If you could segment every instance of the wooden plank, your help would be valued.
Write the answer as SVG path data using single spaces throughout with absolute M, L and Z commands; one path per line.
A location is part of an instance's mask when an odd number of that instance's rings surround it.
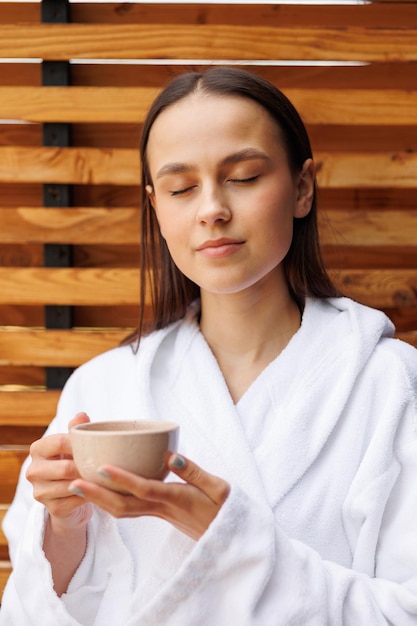
M 16 209 L 7 208 L 0 209 L 0 243 L 13 243 L 35 242 L 39 243 L 104 244 L 139 245 L 139 210 L 131 208 L 116 208 L 112 209 L 83 207 L 62 209 L 20 207 Z M 336 244 L 354 246 L 417 246 L 417 210 L 388 210 L 380 211 L 353 208 L 349 210 L 330 210 L 319 212 L 321 242 L 325 245 Z
M 0 435 L 2 444 L 17 445 L 30 445 L 35 441 L 42 437 L 46 429 L 46 426 L 21 426 L 14 423 L 7 425 L 0 425 Z
M 85 305 L 111 305 L 136 304 L 139 300 L 139 273 L 137 269 L 121 268 L 106 269 L 98 268 L 47 268 L 31 267 L 29 268 L 0 268 L 0 303 L 30 305 L 34 304 Z
M 417 331 L 412 331 L 410 332 L 401 332 L 395 334 L 396 338 L 400 339 L 408 343 L 416 348 L 417 348 Z
M 383 188 L 396 187 L 415 188 L 417 181 L 416 175 L 417 167 L 417 154 L 398 151 L 394 153 L 343 153 L 339 152 L 327 153 L 319 152 L 316 156 L 317 175 L 319 186 L 332 188 L 371 187 Z
M 363 210 L 376 210 L 374 211 L 389 210 L 394 211 L 399 210 L 414 211 L 416 208 L 416 202 L 415 191 L 412 189 L 390 187 L 392 188 L 379 188 L 347 189 L 319 189 L 319 210 L 327 211 L 338 210 L 356 211 Z
M 15 22 L 40 22 L 40 4 L 33 2 L 2 2 L 0 5 L 0 23 Z
M 12 571 L 10 562 L 8 561 L 0 561 L 0 601 L 5 587 L 8 579 Z
M 6 385 L 42 386 L 45 386 L 45 369 L 38 367 L 18 366 L 14 364 L 11 366 L 0 366 L 0 387 Z
M 8 551 L 8 547 L 7 540 L 2 530 L 2 524 L 8 507 L 4 504 L 0 504 L 0 573 L 1 571 L 1 562 L 9 559 Z M 1 572 L 0 574 L 0 594 L 1 592 Z M 0 597 L 1 599 L 1 594 Z
M 19 366 L 42 366 L 75 367 L 103 352 L 118 346 L 128 333 L 127 329 L 98 331 L 92 330 L 46 330 L 0 329 L 0 366 L 14 365 Z
M 380 211 L 352 210 L 330 210 L 325 212 L 319 212 L 320 226 L 320 237 L 323 245 L 358 246 L 413 246 L 417 246 L 417 210 Z
M 312 25 L 371 25 L 380 27 L 393 25 L 400 26 L 417 24 L 417 7 L 413 6 L 414 0 L 383 0 L 387 2 L 395 2 L 395 10 L 374 4 L 357 6 L 326 5 L 322 6 L 304 2 L 299 5 L 275 4 L 265 4 L 261 1 L 250 5 L 241 4 L 199 3 L 185 4 L 180 2 L 159 4 L 142 2 L 117 4 L 113 3 L 84 3 L 71 5 L 72 22 L 107 23 L 137 23 L 194 24 L 198 23 L 213 24 L 242 24 L 251 25 L 255 23 L 266 25 L 274 24 L 289 25 L 295 24 Z
M 56 411 L 56 406 L 61 392 L 57 390 L 31 390 L 29 391 L 0 391 L 0 426 L 39 427 L 46 428 L 55 415 Z M 0 452 L 0 463 L 2 457 Z
M 0 182 L 35 182 L 96 184 L 139 185 L 140 181 L 139 151 L 126 149 L 62 148 L 0 147 Z M 403 151 L 392 153 L 317 152 L 315 159 L 317 164 L 318 181 L 320 186 L 333 188 L 368 187 L 388 188 L 393 187 L 415 188 L 417 181 L 415 173 L 417 169 L 417 154 Z
M 115 209 L 82 207 L 72 208 L 42 208 L 20 207 L 16 209 L 6 208 L 0 209 L 0 243 L 36 242 L 41 243 L 65 243 L 78 244 L 83 243 L 108 244 L 139 244 L 139 231 L 140 227 L 139 210 L 132 208 L 119 208 Z
M 197 23 L 250 24 L 257 23 L 267 25 L 278 22 L 283 25 L 299 24 L 308 25 L 314 24 L 323 25 L 370 25 L 381 26 L 417 24 L 415 0 L 374 0 L 373 4 L 360 6 L 312 5 L 304 4 L 300 6 L 280 4 L 270 5 L 259 2 L 254 5 L 236 4 L 178 3 L 116 3 L 95 3 L 87 2 L 70 4 L 71 22 L 102 23 L 164 23 L 171 24 L 176 23 L 193 24 Z M 12 2 L 0 3 L 0 23 L 25 22 L 40 22 L 39 3 L 29 2 L 20 3 Z
M 417 269 L 391 270 L 380 269 L 370 270 L 342 270 L 336 269 L 329 272 L 335 282 L 346 295 L 367 305 L 377 308 L 382 308 L 392 306 L 408 306 L 417 307 Z
M 32 182 L 65 183 L 130 185 L 139 184 L 139 155 L 137 150 L 80 148 L 30 147 L 7 147 L 0 147 L 0 182 Z
M 59 268 L 0 268 L 0 302 L 20 304 L 53 304 L 96 305 L 137 304 L 139 297 L 139 288 L 138 271 L 133 269 Z M 353 270 L 339 271 L 333 268 L 332 272 L 341 288 L 354 298 L 376 307 L 403 306 L 417 306 L 417 270 L 400 269 L 384 270 Z
M 152 102 L 159 92 L 159 88 L 141 87 L 0 87 L 0 118 L 23 120 L 33 122 L 51 122 L 138 123 L 143 121 Z M 417 124 L 417 90 L 377 89 L 322 89 L 286 88 L 285 93 L 294 104 L 307 124 L 374 125 L 398 125 Z
M 247 68 L 264 77 L 283 89 L 289 88 L 310 89 L 397 89 L 402 90 L 417 86 L 413 63 L 385 63 L 358 65 L 339 65 L 335 66 L 326 64 L 314 65 L 279 65 L 281 64 L 261 65 L 247 62 L 243 65 L 235 64 L 236 67 Z M 109 64 L 101 64 L 85 61 L 80 64 L 71 64 L 71 85 L 76 86 L 92 87 L 90 86 L 148 87 L 159 88 L 173 78 L 187 70 L 203 71 L 208 66 L 197 62 L 187 65 L 171 62 L 167 64 L 156 64 L 138 59 L 133 65 L 116 62 Z M 32 82 L 23 81 L 11 83 L 29 86 Z
M 0 207 L 32 206 L 43 206 L 43 185 L 40 183 L 27 183 L 23 182 L 15 183 L 13 182 L 9 183 L 1 181 Z
M 383 268 L 386 270 L 392 270 L 413 269 L 417 267 L 416 258 L 417 251 L 416 246 L 396 246 L 377 246 L 362 247 L 345 245 L 341 246 L 336 243 L 335 245 L 322 246 L 323 257 L 327 268 L 332 269 L 343 268 L 347 270 L 353 269 L 362 271 Z
M 74 326 L 84 328 L 129 328 L 136 327 L 138 323 L 138 306 L 137 302 L 131 305 L 103 305 L 99 306 L 87 305 L 73 307 Z M 44 307 L 41 305 L 22 305 L 0 304 L 0 324 L 12 326 L 42 327 L 44 324 Z
M 0 503 L 7 503 L 11 501 L 14 495 L 19 474 L 21 466 L 28 454 L 28 447 L 18 446 L 4 446 L 0 445 L 0 464 L 2 480 L 0 486 Z
M 382 28 L 349 26 L 345 28 L 247 26 L 230 25 L 142 24 L 31 24 L 29 30 L 27 26 L 4 24 L 0 41 L 0 57 L 29 58 L 33 57 L 48 60 L 91 59 L 156 59 L 269 60 L 273 59 L 378 62 L 397 61 L 417 61 L 417 28 L 391 27 Z
M 360 152 L 365 151 L 394 151 L 398 150 L 411 151 L 417 149 L 417 141 L 416 124 L 390 124 L 388 117 L 385 123 L 378 124 L 376 130 L 375 125 L 355 124 L 355 120 L 348 124 L 334 124 L 320 123 L 320 116 L 310 116 L 306 115 L 317 120 L 317 124 L 306 123 L 314 151 L 328 151 L 339 150 L 342 145 L 344 151 Z M 114 122 L 108 123 L 72 123 L 71 128 L 72 146 L 90 147 L 110 149 L 132 149 L 137 150 L 142 127 L 141 123 L 118 123 L 116 117 Z M 0 124 L 0 145 L 7 146 L 27 146 L 38 147 L 42 146 L 42 123 Z M 381 100 L 385 96 L 381 91 Z M 304 122 L 307 118 L 303 113 Z M 378 117 L 377 110 L 374 118 Z M 328 97 L 331 101 L 331 92 Z

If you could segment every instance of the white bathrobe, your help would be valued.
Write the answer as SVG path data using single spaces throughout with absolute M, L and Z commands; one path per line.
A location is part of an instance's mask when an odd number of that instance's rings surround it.
M 147 518 L 117 520 L 98 510 L 89 525 L 87 552 L 66 593 L 59 599 L 53 591 L 50 567 L 41 549 L 46 512 L 40 504 L 31 500 L 31 488 L 23 477 L 4 525 L 15 568 L 7 586 L 0 615 L 1 626 L 322 626 L 417 625 L 417 350 L 391 337 L 394 327 L 383 314 L 343 298 L 326 301 L 307 300 L 301 327 L 284 350 L 261 374 L 235 406 L 219 368 L 194 319 L 193 309 L 186 319 L 144 339 L 136 356 L 129 346 L 114 349 L 81 366 L 67 383 L 48 433 L 66 431 L 69 420 L 79 411 L 86 411 L 93 420 L 152 418 L 174 420 L 180 424 L 180 450 L 207 470 L 230 481 L 231 491 L 226 503 L 201 539 L 195 542 L 162 520 Z

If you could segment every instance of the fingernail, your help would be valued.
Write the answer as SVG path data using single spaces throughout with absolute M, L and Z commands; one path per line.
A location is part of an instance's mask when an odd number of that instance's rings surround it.
M 84 492 L 78 487 L 70 485 L 69 488 L 69 492 L 70 490 L 73 494 L 78 496 L 84 498 Z
M 97 471 L 102 477 L 106 479 L 110 479 L 111 478 L 109 473 L 104 469 L 103 468 L 99 468 Z
M 176 454 L 170 459 L 169 463 L 170 467 L 179 470 L 184 468 L 186 463 L 184 458 L 181 456 Z

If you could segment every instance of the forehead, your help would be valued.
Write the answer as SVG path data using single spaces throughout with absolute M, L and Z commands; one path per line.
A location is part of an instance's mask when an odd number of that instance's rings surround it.
M 279 126 L 269 113 L 259 104 L 245 97 L 199 93 L 194 93 L 172 105 L 160 113 L 150 131 L 147 150 L 147 155 L 150 167 L 157 162 L 174 157 L 181 160 L 181 155 L 188 159 L 203 152 L 207 155 L 220 155 L 231 150 L 241 150 L 249 146 L 269 150 L 274 146 L 283 149 L 283 143 Z

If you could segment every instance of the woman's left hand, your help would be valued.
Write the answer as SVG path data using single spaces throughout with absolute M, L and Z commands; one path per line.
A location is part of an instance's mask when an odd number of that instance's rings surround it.
M 171 454 L 167 462 L 169 469 L 186 482 L 184 483 L 146 479 L 111 465 L 106 465 L 98 469 L 101 475 L 106 477 L 128 494 L 122 494 L 79 478 L 70 484 L 71 491 L 84 498 L 117 518 L 147 516 L 154 516 L 164 519 L 192 538 L 198 540 L 214 519 L 228 496 L 230 488 L 226 481 L 205 471 L 188 459 L 177 454 Z

